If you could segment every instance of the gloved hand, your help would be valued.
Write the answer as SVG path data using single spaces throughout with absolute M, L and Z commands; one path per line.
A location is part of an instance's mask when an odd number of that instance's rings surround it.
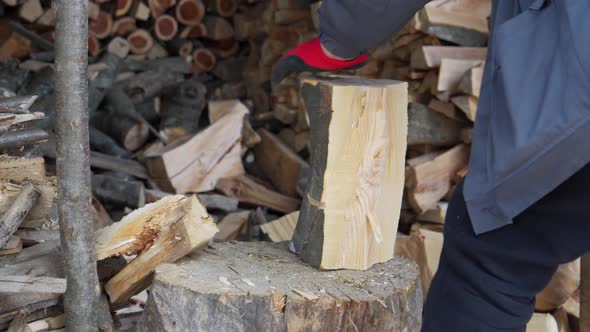
M 279 60 L 273 69 L 272 74 L 272 84 L 278 84 L 287 76 L 292 73 L 298 73 L 307 71 L 312 72 L 334 71 L 348 69 L 355 69 L 361 67 L 367 59 L 368 55 L 364 54 L 354 59 L 348 60 L 340 60 L 329 57 L 322 49 L 320 40 L 316 37 L 301 44 L 296 48 L 290 51 L 281 58 Z

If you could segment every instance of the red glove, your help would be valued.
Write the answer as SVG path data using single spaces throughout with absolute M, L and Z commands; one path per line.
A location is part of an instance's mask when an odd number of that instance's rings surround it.
M 301 44 L 296 48 L 290 51 L 281 58 L 279 60 L 273 69 L 272 76 L 272 84 L 279 84 L 285 77 L 292 73 L 298 73 L 307 71 L 311 72 L 334 71 L 348 69 L 355 69 L 361 67 L 367 59 L 369 55 L 365 54 L 351 60 L 341 60 L 330 58 L 322 49 L 320 40 L 316 37 Z

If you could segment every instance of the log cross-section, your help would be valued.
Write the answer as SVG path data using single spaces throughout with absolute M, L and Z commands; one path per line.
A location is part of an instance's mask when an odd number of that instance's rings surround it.
M 292 247 L 306 262 L 323 269 L 351 269 L 364 270 L 376 263 L 384 262 L 392 258 L 404 186 L 404 170 L 407 129 L 407 83 L 384 80 L 367 80 L 352 78 L 308 78 L 303 80 L 301 92 L 311 125 L 311 180 L 304 198 L 297 226 L 292 241 Z

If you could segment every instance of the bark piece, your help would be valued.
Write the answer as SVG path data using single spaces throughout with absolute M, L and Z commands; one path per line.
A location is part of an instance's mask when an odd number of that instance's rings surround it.
M 177 6 L 175 12 L 177 20 L 181 23 L 188 26 L 194 26 L 199 24 L 203 18 L 205 13 L 205 8 L 203 4 L 200 0 L 180 0 Z
M 272 242 L 291 241 L 299 216 L 299 211 L 295 211 L 275 220 L 260 226 L 262 231 L 263 232 L 268 235 Z
M 301 262 L 289 252 L 284 244 L 246 243 L 226 243 L 214 244 L 212 249 L 184 259 L 175 264 L 166 264 L 158 267 L 152 292 L 138 326 L 138 331 L 206 330 L 213 329 L 223 330 L 282 331 L 384 331 L 419 330 L 422 302 L 417 270 L 413 264 L 404 259 L 397 258 L 364 272 L 346 271 L 320 272 Z M 178 309 L 186 306 L 192 307 L 190 313 Z
M 159 185 L 167 191 L 179 193 L 211 191 L 219 178 L 236 175 L 244 173 L 240 156 L 240 143 L 244 117 L 248 111 L 244 105 L 239 109 L 225 116 L 201 132 L 186 141 L 181 141 L 151 153 L 147 157 L 146 163 L 150 174 Z
M 15 200 L 9 209 L 5 211 L 0 220 L 0 247 L 3 247 L 8 241 L 11 235 L 14 234 L 19 226 L 36 202 L 40 195 L 39 190 L 34 185 L 30 184 L 24 187 Z
M 304 160 L 294 152 L 276 136 L 266 130 L 262 129 L 258 131 L 262 141 L 254 149 L 257 164 L 266 177 L 268 177 L 279 192 L 289 196 L 295 196 L 297 193 L 297 184 L 301 169 L 307 166 Z
M 153 220 L 149 223 L 156 227 L 156 236 L 152 236 L 153 242 L 122 270 L 105 285 L 105 290 L 109 296 L 112 305 L 117 306 L 125 303 L 133 295 L 137 294 L 148 286 L 152 275 L 157 266 L 163 263 L 173 262 L 189 253 L 195 249 L 206 244 L 213 236 L 217 232 L 217 228 L 204 207 L 195 196 L 188 197 L 180 196 L 172 196 L 171 200 L 176 199 L 178 203 L 176 217 L 162 219 L 157 224 Z M 137 224 L 130 217 L 129 221 L 121 222 L 123 226 L 128 225 L 132 227 Z M 145 229 L 144 225 L 140 225 L 140 229 Z M 100 241 L 101 237 L 99 234 L 96 238 Z M 137 210 L 136 216 L 142 214 Z
M 217 184 L 216 189 L 228 196 L 235 198 L 242 202 L 267 207 L 276 211 L 284 213 L 291 213 L 299 208 L 300 200 L 280 194 L 269 189 L 258 183 L 251 178 L 243 175 L 233 177 L 220 179 Z
M 447 193 L 451 188 L 451 181 L 457 172 L 462 169 L 467 165 L 469 157 L 469 147 L 463 144 L 461 144 L 443 153 L 439 153 L 431 154 L 425 157 L 418 157 L 413 160 L 408 161 L 407 178 L 407 190 L 409 203 L 418 214 L 421 214 L 435 206 Z
M 291 242 L 294 250 L 309 264 L 324 269 L 367 269 L 376 263 L 384 262 L 392 258 L 402 198 L 407 130 L 407 84 L 395 81 L 379 80 L 367 80 L 352 78 L 307 78 L 303 81 L 301 92 L 311 125 L 311 181 L 305 194 L 296 230 Z M 379 198 L 387 196 L 386 202 Z

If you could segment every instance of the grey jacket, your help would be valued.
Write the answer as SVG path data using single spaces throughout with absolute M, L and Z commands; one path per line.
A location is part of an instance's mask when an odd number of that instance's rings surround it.
M 473 141 L 469 172 L 465 179 L 464 194 L 468 210 L 476 233 L 483 233 L 512 223 L 513 218 L 590 162 L 590 19 L 590 0 L 494 0 L 492 14 L 492 26 L 487 59 L 473 137 Z M 403 26 L 428 0 L 324 0 L 320 10 L 320 37 L 327 48 L 336 55 L 344 57 L 355 56 L 377 45 Z

